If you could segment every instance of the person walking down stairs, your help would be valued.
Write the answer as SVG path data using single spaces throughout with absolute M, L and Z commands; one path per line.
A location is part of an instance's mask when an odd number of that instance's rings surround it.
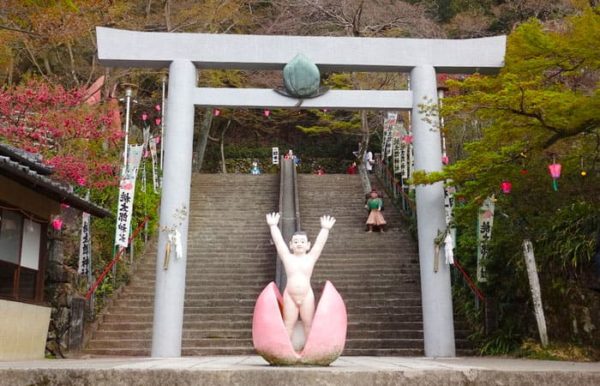
M 377 191 L 373 188 L 370 193 L 370 196 L 366 203 L 366 207 L 369 211 L 369 215 L 367 219 L 366 223 L 368 227 L 368 232 L 372 232 L 374 226 L 378 227 L 381 232 L 384 232 L 384 227 L 386 223 L 385 219 L 382 213 L 383 207 L 383 201 L 379 196 Z

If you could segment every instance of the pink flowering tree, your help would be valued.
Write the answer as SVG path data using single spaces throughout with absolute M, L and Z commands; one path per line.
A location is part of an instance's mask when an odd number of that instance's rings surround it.
M 44 163 L 54 168 L 56 178 L 72 184 L 94 188 L 100 188 L 118 184 L 118 170 L 120 162 L 120 146 L 123 134 L 114 117 L 118 112 L 112 104 L 99 104 L 91 105 L 84 103 L 85 95 L 83 90 L 66 90 L 58 85 L 52 85 L 40 80 L 31 80 L 24 84 L 0 90 L 0 136 L 1 140 L 21 149 L 42 155 Z

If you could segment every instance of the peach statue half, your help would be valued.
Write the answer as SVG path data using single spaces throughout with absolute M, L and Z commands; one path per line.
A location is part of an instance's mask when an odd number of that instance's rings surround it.
M 314 316 L 311 329 L 301 352 L 295 351 L 283 321 L 282 309 L 283 303 L 281 294 L 274 282 L 270 283 L 262 292 L 258 298 L 254 310 L 252 334 L 255 349 L 266 361 L 273 365 L 314 365 L 327 366 L 338 358 L 344 349 L 347 327 L 347 313 L 343 300 L 331 282 L 327 281 L 324 288 Z

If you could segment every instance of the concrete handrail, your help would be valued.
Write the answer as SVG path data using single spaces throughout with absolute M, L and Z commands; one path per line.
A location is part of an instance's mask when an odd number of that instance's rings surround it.
M 280 161 L 280 184 L 279 207 L 279 212 L 281 216 L 280 223 L 281 230 L 284 240 L 290 240 L 293 234 L 301 229 L 300 224 L 299 207 L 297 183 L 296 166 L 293 159 L 285 159 L 282 157 Z M 279 257 L 276 263 L 276 276 L 275 280 L 278 287 L 282 292 L 285 287 L 286 283 L 285 269 Z

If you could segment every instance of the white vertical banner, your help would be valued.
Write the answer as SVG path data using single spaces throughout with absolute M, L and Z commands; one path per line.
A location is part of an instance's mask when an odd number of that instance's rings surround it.
M 384 159 L 392 155 L 392 135 L 393 127 L 397 124 L 398 112 L 388 112 L 386 117 L 384 118 L 383 125 L 382 151 L 381 154 Z
M 382 159 L 384 159 L 385 160 L 387 153 L 388 138 L 389 134 L 389 130 L 386 130 L 384 125 L 384 129 L 382 139 L 381 149 Z
M 401 143 L 401 139 L 394 133 L 392 140 L 392 150 L 393 166 L 393 170 L 394 174 L 400 173 L 401 171 L 402 149 Z
M 143 145 L 133 145 L 129 147 L 129 154 L 127 168 L 123 177 L 120 182 L 117 213 L 116 233 L 115 238 L 115 244 L 124 247 L 128 246 L 129 235 L 131 223 L 135 190 L 135 184 L 138 170 L 143 151 Z
M 143 153 L 144 145 L 129 145 L 128 157 L 127 168 L 125 174 L 125 178 L 132 179 L 136 179 L 139 166 Z
M 117 224 L 116 229 L 115 244 L 124 247 L 128 246 L 129 233 L 132 216 L 133 204 L 135 188 L 135 180 L 129 179 L 122 179 L 120 183 L 117 214 Z
M 80 241 L 79 257 L 78 272 L 81 275 L 87 276 L 89 280 L 91 277 L 91 244 L 90 221 L 90 214 L 83 211 L 82 215 L 82 219 Z M 86 195 L 86 200 L 89 200 L 89 190 Z
M 487 277 L 486 266 L 489 253 L 489 243 L 491 239 L 493 224 L 495 206 L 494 202 L 495 200 L 494 196 L 487 198 L 479 209 L 477 230 L 478 234 L 477 257 L 477 280 L 481 282 L 487 282 Z
M 277 147 L 272 147 L 272 164 L 275 165 L 279 165 L 279 148 Z
M 158 186 L 157 163 L 157 142 L 158 138 L 153 137 L 149 139 L 149 144 L 152 162 L 152 166 L 153 184 L 154 191 L 156 194 L 158 190 Z
M 446 186 L 444 190 L 444 202 L 446 222 L 447 227 L 449 227 L 449 231 L 452 238 L 453 244 L 452 248 L 456 248 L 456 228 L 454 225 L 454 214 L 453 212 L 455 204 L 455 198 L 456 188 L 453 186 Z

